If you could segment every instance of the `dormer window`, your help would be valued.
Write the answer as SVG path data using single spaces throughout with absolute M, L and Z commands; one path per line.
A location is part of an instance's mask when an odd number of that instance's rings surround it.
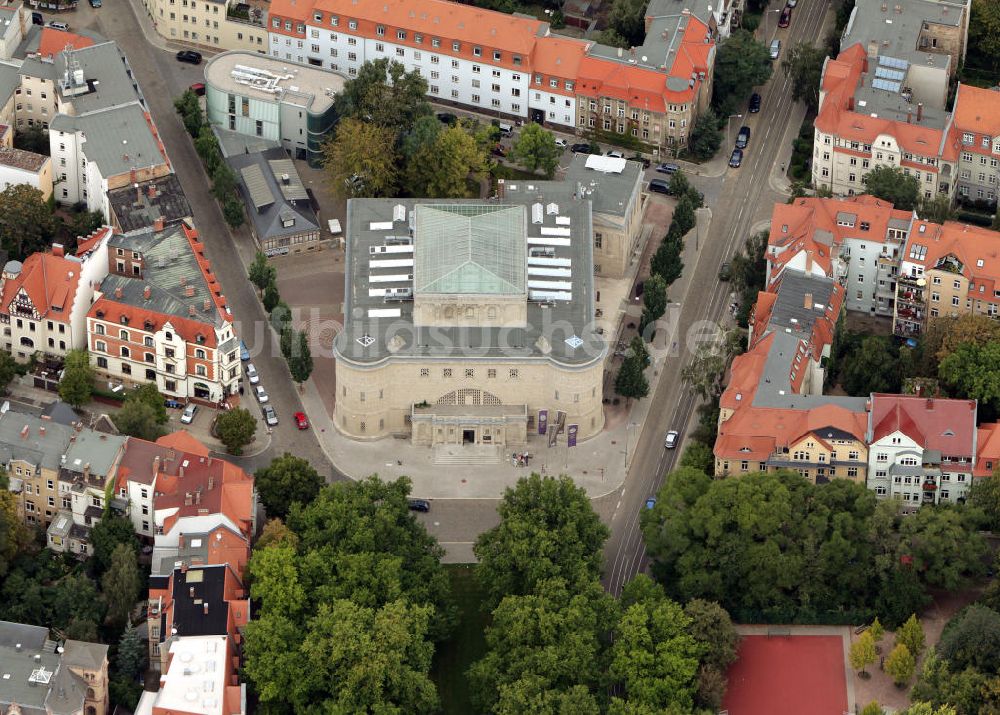
M 124 315 L 123 314 L 120 318 L 120 324 L 124 325 L 128 325 L 129 324 L 129 320 L 128 316 Z

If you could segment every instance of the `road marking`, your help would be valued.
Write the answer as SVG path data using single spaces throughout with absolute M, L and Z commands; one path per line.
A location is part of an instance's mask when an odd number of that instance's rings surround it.
M 622 502 L 623 501 L 619 500 L 616 506 L 615 510 L 617 513 L 617 510 L 622 506 Z

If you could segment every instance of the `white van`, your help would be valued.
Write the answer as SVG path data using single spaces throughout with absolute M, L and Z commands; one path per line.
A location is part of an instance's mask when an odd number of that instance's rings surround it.
M 498 123 L 498 127 L 502 135 L 507 136 L 512 135 L 514 129 L 512 125 L 505 123 Z

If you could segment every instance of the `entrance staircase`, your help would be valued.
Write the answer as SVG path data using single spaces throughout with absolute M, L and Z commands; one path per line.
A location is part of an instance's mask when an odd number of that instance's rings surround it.
M 443 465 L 489 465 L 502 463 L 503 459 L 500 446 L 496 445 L 470 444 L 460 445 L 444 444 L 434 446 L 433 463 Z

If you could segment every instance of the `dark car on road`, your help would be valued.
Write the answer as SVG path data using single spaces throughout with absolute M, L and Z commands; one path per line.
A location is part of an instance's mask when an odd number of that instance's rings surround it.
M 410 510 L 422 512 L 430 512 L 430 505 L 429 501 L 422 499 L 410 499 L 408 502 L 408 506 Z
M 590 153 L 590 143 L 575 143 L 570 146 L 570 151 L 574 153 Z
M 737 168 L 741 166 L 742 161 L 743 157 L 743 151 L 737 148 L 733 150 L 731 157 L 729 161 L 729 166 L 733 168 Z
M 749 103 L 748 111 L 751 113 L 756 113 L 760 112 L 762 102 L 760 93 L 753 93 L 750 98 Z
M 657 165 L 655 170 L 656 172 L 670 175 L 675 173 L 680 170 L 679 164 L 671 163 L 661 163 Z
M 649 181 L 648 191 L 664 194 L 670 194 L 670 186 L 668 181 L 661 179 L 653 179 Z
M 189 50 L 182 50 L 176 53 L 176 59 L 179 61 L 196 65 L 200 64 L 202 60 L 202 55 L 197 52 Z
M 792 12 L 792 8 L 790 6 L 786 6 L 781 12 L 778 23 L 778 28 L 785 28 L 789 27 L 791 19 Z
M 739 149 L 745 149 L 749 143 L 751 132 L 750 128 L 747 126 L 742 126 L 739 131 L 735 144 L 735 147 Z

